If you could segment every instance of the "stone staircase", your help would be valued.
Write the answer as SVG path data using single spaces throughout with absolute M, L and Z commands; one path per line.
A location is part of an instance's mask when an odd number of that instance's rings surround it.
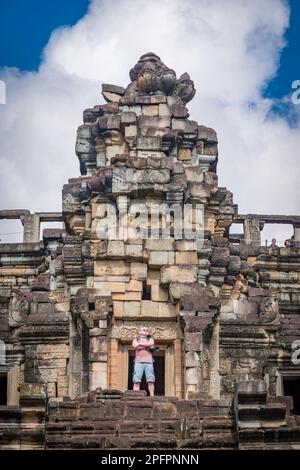
M 239 449 L 300 449 L 300 427 L 296 420 L 289 415 L 293 405 L 291 397 L 268 397 L 266 383 L 262 380 L 253 380 L 251 381 L 243 381 L 238 384 L 234 405 Z
M 50 400 L 48 411 L 48 421 L 46 425 L 46 449 L 58 448 L 71 449 L 114 449 L 159 449 L 234 449 L 236 445 L 236 437 L 230 400 L 215 400 L 205 397 L 196 397 L 186 400 L 182 400 L 175 397 L 147 397 L 145 391 L 127 391 L 123 393 L 118 391 L 98 389 L 75 401 L 60 401 Z

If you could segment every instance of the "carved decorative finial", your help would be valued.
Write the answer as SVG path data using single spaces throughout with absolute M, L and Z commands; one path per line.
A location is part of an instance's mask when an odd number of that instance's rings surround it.
M 142 55 L 135 66 L 131 69 L 129 73 L 131 81 L 126 90 L 122 87 L 109 84 L 102 84 L 102 95 L 107 102 L 118 102 L 121 97 L 134 97 L 140 95 L 155 95 L 153 94 L 172 96 L 178 96 L 185 103 L 189 102 L 194 96 L 196 91 L 194 87 L 194 83 L 186 72 L 177 79 L 175 71 L 166 66 L 161 60 L 159 56 L 152 52 L 149 52 Z
M 131 94 L 133 90 L 133 83 L 134 87 L 139 94 L 160 94 L 160 93 L 171 96 L 179 96 L 185 104 L 192 99 L 195 94 L 194 84 L 187 73 L 184 74 L 177 80 L 176 74 L 174 70 L 167 67 L 161 60 L 159 56 L 152 52 L 148 52 L 140 57 L 140 58 L 136 65 L 131 69 L 129 74 L 132 84 L 128 87 L 127 92 Z

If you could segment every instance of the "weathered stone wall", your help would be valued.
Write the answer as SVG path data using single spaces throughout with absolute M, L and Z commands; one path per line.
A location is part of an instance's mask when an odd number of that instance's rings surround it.
M 5 361 L 0 365 L 0 373 L 7 377 L 8 402 L 0 410 L 0 427 L 3 431 L 1 447 L 27 448 L 31 446 L 64 447 L 242 447 L 278 445 L 278 435 L 298 445 L 299 422 L 287 413 L 292 406 L 283 396 L 283 376 L 300 374 L 300 368 L 291 362 L 292 342 L 299 337 L 300 261 L 299 216 L 240 215 L 229 190 L 218 186 L 217 170 L 218 152 L 216 131 L 190 120 L 186 105 L 195 95 L 194 83 L 187 74 L 178 77 L 154 53 L 143 55 L 130 73 L 131 81 L 127 88 L 104 84 L 101 93 L 107 103 L 83 111 L 84 124 L 77 130 L 76 151 L 80 163 L 81 177 L 70 179 L 63 189 L 63 214 L 22 211 L 0 211 L 0 218 L 20 218 L 24 226 L 24 244 L 0 244 L 0 338 L 6 345 Z M 165 360 L 165 397 L 145 398 L 143 394 L 127 392 L 131 343 L 141 324 L 149 326 Z M 272 249 L 261 246 L 260 232 L 265 222 L 294 224 L 293 247 Z M 194 238 L 198 213 L 194 210 L 179 226 L 179 211 L 188 205 L 204 208 L 202 239 Z M 142 211 L 153 209 L 154 203 L 169 214 L 170 230 L 167 237 L 161 237 L 166 228 L 158 208 L 146 217 Z M 45 230 L 39 242 L 40 221 L 64 221 L 64 229 Z M 244 234 L 238 236 L 230 233 L 231 224 L 243 222 Z M 108 215 L 116 215 L 122 226 L 121 232 Z M 25 422 L 35 432 L 23 433 Z M 272 434 L 272 425 L 279 433 Z

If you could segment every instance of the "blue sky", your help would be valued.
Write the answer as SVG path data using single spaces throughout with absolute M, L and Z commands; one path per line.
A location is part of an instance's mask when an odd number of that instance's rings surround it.
M 89 4 L 89 0 L 52 0 L 48 1 L 34 0 L 1 0 L 0 7 L 0 66 L 18 67 L 23 70 L 37 70 L 41 61 L 42 51 L 49 39 L 51 32 L 56 28 L 65 25 L 72 25 L 78 21 L 86 12 Z
M 33 0 L 1 0 L 0 9 L 0 67 L 8 66 L 30 71 L 38 70 L 42 57 L 42 52 L 48 41 L 53 30 L 59 27 L 67 25 L 74 25 L 87 11 L 89 4 L 89 0 L 53 0 L 49 1 Z M 290 26 L 285 34 L 286 44 L 280 59 L 280 67 L 275 77 L 268 83 L 264 93 L 266 97 L 274 98 L 281 98 L 289 93 L 292 81 L 300 78 L 300 0 L 287 0 L 291 10 L 290 21 Z
M 300 54 L 300 0 L 290 0 L 289 3 L 291 11 L 290 18 L 290 25 L 285 35 L 286 42 L 287 44 L 281 56 L 280 67 L 277 74 L 269 84 L 264 94 L 269 97 L 276 97 L 280 98 L 286 95 L 290 88 L 292 82 L 296 79 L 300 79 L 300 62 L 299 58 Z
M 79 175 L 79 165 L 74 150 L 77 128 L 82 122 L 82 110 L 104 102 L 99 90 L 101 82 L 127 86 L 129 81 L 128 73 L 142 54 L 151 50 L 179 75 L 187 71 L 195 83 L 196 95 L 188 105 L 191 119 L 217 130 L 219 143 L 218 177 L 220 186 L 226 186 L 232 193 L 241 213 L 300 214 L 300 167 L 299 163 L 300 133 L 300 106 L 291 101 L 291 82 L 300 79 L 299 45 L 300 41 L 300 0 L 123 0 L 0 0 L 0 83 L 6 87 L 6 105 L 0 104 L 0 194 L 1 206 L 8 209 L 25 208 L 34 211 L 61 211 L 61 189 L 68 179 Z M 291 235 L 287 233 L 279 236 L 281 240 Z M 271 236 L 275 235 L 273 226 Z

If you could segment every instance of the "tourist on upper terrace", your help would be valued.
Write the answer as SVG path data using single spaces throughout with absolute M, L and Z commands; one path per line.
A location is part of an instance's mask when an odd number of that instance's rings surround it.
M 294 236 L 292 236 L 291 239 L 289 239 L 285 240 L 285 247 L 291 249 L 295 248 L 296 247 L 295 243 Z
M 274 256 L 278 255 L 279 251 L 279 247 L 278 246 L 275 238 L 273 238 L 270 246 L 269 247 L 269 254 L 272 255 L 276 255 Z

